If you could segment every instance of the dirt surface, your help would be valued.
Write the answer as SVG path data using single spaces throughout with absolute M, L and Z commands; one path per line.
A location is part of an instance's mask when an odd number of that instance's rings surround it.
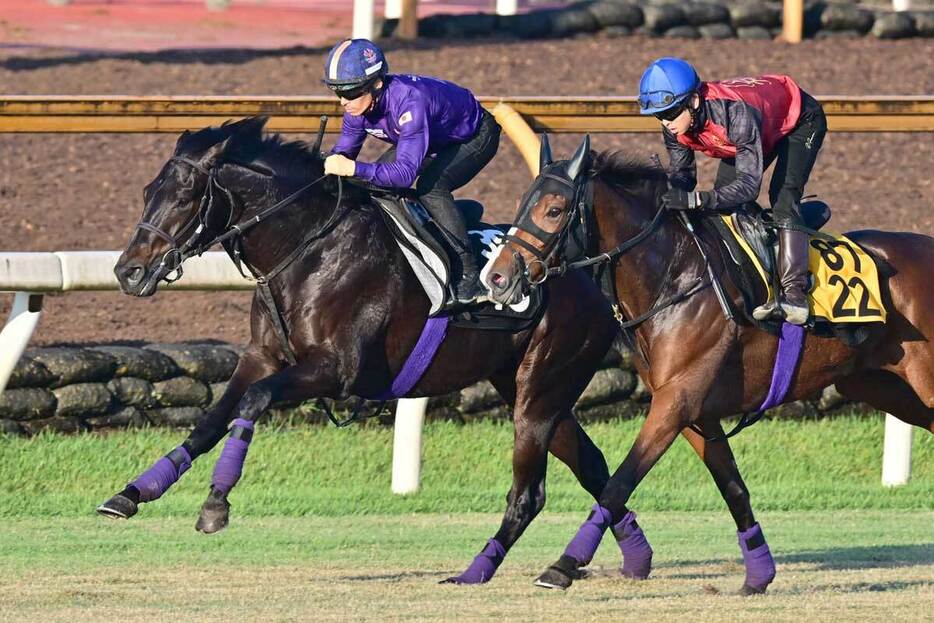
M 423 44 L 387 47 L 393 71 L 435 75 L 461 83 L 480 95 L 625 95 L 635 93 L 642 68 L 655 57 L 677 54 L 696 62 L 705 77 L 727 77 L 774 72 L 791 73 L 807 91 L 818 95 L 934 94 L 934 73 L 930 59 L 934 57 L 934 40 L 882 42 L 873 39 L 808 41 L 794 48 L 761 41 L 677 41 L 628 37 L 525 42 Z M 0 135 L 0 249 L 20 251 L 119 249 L 124 245 L 142 209 L 141 191 L 172 151 L 174 135 Z M 291 49 L 276 51 L 127 53 L 113 56 L 44 51 L 0 57 L 0 92 L 7 94 L 234 94 L 269 95 L 324 94 L 317 80 L 324 58 L 324 50 Z M 934 234 L 934 183 L 929 168 L 934 159 L 934 135 L 920 134 L 830 134 L 807 189 L 828 201 L 835 210 L 832 229 L 882 228 Z M 222 339 L 234 342 L 246 341 L 249 293 L 165 293 L 140 301 L 114 293 L 77 293 L 49 299 L 34 343 L 128 340 Z M 484 173 L 459 194 L 481 199 L 494 219 L 511 220 L 515 201 L 529 183 L 527 169 L 505 136 L 498 156 Z M 644 156 L 664 150 L 659 135 L 598 135 L 594 140 L 595 149 L 625 149 Z M 580 137 L 565 135 L 554 141 L 557 156 L 574 149 Z M 714 163 L 701 158 L 701 184 L 712 184 Z

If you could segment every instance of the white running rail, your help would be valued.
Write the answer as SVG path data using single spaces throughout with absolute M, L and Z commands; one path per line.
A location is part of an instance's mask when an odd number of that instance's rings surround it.
M 118 291 L 120 287 L 112 270 L 121 252 L 115 251 L 85 251 L 81 252 L 28 253 L 24 252 L 0 252 L 0 292 L 14 292 L 14 300 L 9 318 L 0 335 L 0 393 L 5 388 L 11 374 L 30 340 L 41 317 L 44 293 L 86 290 Z M 398 402 L 395 427 L 392 475 L 392 491 L 399 493 L 410 493 L 418 490 L 420 473 L 421 433 L 427 399 L 403 399 Z M 159 286 L 180 290 L 252 290 L 255 284 L 241 276 L 224 252 L 210 252 L 186 260 L 184 276 L 173 284 Z

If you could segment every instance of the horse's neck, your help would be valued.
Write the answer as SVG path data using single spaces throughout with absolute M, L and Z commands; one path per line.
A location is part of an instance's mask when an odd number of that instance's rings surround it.
M 306 196 L 297 198 L 292 204 L 284 207 L 247 231 L 242 237 L 243 251 L 243 259 L 257 272 L 265 274 L 277 267 L 283 261 L 302 243 L 306 236 L 320 230 L 339 207 L 334 199 L 325 195 L 313 194 L 313 188 Z M 253 195 L 247 192 L 238 196 L 244 206 L 235 220 L 239 222 L 247 222 L 289 193 L 282 193 L 282 197 L 266 195 Z
M 631 320 L 649 311 L 655 303 L 665 295 L 675 278 L 682 274 L 693 260 L 690 251 L 684 247 L 688 242 L 687 235 L 670 216 L 664 216 L 655 233 L 628 251 L 619 256 L 615 265 L 616 297 L 626 317 Z M 607 252 L 633 238 L 647 227 L 657 213 L 653 201 L 635 201 L 619 193 L 605 183 L 595 186 L 594 205 L 598 234 L 598 252 Z

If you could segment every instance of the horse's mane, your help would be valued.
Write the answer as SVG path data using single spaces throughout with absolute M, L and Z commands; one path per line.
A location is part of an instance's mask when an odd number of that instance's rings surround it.
M 307 179 L 316 171 L 322 171 L 323 157 L 303 141 L 288 141 L 278 134 L 267 134 L 263 131 L 268 118 L 264 116 L 256 116 L 237 121 L 229 121 L 219 126 L 208 127 L 192 133 L 187 132 L 182 134 L 176 147 L 176 154 L 198 154 L 227 139 L 231 139 L 224 158 L 255 165 L 266 169 L 278 176 L 289 179 Z
M 592 159 L 591 176 L 630 196 L 653 195 L 664 189 L 667 178 L 666 172 L 661 168 L 651 163 L 641 161 L 627 153 L 620 150 L 595 153 Z

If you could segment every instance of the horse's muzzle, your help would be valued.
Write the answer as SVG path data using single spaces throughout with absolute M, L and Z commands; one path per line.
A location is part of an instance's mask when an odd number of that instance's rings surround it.
M 485 285 L 490 293 L 490 297 L 494 302 L 504 305 L 510 305 L 518 303 L 523 297 L 521 286 L 521 279 L 515 277 L 511 278 L 498 271 L 491 271 L 487 276 Z
M 115 266 L 114 271 L 122 292 L 129 295 L 140 297 L 150 296 L 155 293 L 157 278 L 153 271 L 148 270 L 142 263 L 130 261 L 124 264 L 119 263 Z

